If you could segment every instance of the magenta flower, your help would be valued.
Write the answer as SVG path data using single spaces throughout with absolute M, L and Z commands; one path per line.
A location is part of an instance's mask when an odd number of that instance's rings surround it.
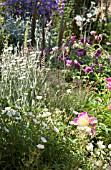
M 107 86 L 111 91 L 111 78 L 106 78 L 107 84 L 108 82 Z
M 88 116 L 87 112 L 85 111 L 83 112 L 78 114 L 78 118 L 75 118 L 74 121 L 74 125 L 76 125 L 82 127 L 91 127 L 91 135 L 94 136 L 95 132 L 94 127 L 95 125 L 98 121 L 96 117 Z
M 66 65 L 67 67 L 71 67 L 72 61 L 73 60 L 66 60 Z
M 87 66 L 84 70 L 85 73 L 92 73 L 93 71 L 91 67 L 89 66 Z
M 76 36 L 71 36 L 71 41 L 74 42 L 76 38 Z
M 111 78 L 106 78 L 106 80 L 108 83 L 111 82 Z

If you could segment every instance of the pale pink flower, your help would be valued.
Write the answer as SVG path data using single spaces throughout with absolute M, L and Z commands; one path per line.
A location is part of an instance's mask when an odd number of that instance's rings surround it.
M 109 105 L 108 110 L 111 110 L 111 106 L 110 107 Z
M 96 39 L 94 40 L 99 40 L 99 36 L 97 35 L 96 34 L 94 38 Z
M 93 37 L 96 33 L 96 31 L 91 31 L 90 33 Z
M 103 36 L 103 34 L 100 34 L 98 36 L 101 40 Z

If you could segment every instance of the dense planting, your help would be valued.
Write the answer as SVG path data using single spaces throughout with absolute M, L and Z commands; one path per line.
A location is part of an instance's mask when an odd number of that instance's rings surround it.
M 82 7 L 77 10 L 77 1 L 69 0 L 70 1 L 60 0 L 32 0 L 34 1 L 26 0 L 10 0 L 2 1 L 0 20 L 0 27 L 2 28 L 0 32 L 0 48 L 1 52 L 0 59 L 0 145 L 0 169 L 3 170 L 88 170 L 111 170 L 111 75 L 110 32 L 110 23 L 107 21 L 111 18 L 105 11 L 105 7 L 95 4 L 95 2 L 88 3 L 88 1 L 79 1 Z

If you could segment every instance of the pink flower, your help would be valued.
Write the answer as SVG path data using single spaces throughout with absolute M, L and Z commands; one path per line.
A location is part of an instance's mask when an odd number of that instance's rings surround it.
M 76 38 L 76 36 L 71 36 L 71 41 L 74 42 Z
M 71 67 L 72 61 L 73 60 L 66 60 L 66 65 L 67 67 Z
M 103 18 L 102 20 L 103 22 L 107 22 L 107 18 Z
M 92 73 L 93 71 L 91 67 L 89 66 L 87 66 L 84 70 L 85 73 Z
M 108 82 L 107 86 L 111 91 L 111 82 Z
M 111 91 L 111 78 L 106 78 L 107 84 L 108 82 L 107 86 Z
M 98 36 L 101 40 L 103 36 L 103 34 L 100 34 Z
M 103 64 L 99 64 L 99 68 L 102 69 L 103 68 Z
M 85 126 L 86 127 L 91 126 L 92 127 L 91 131 L 92 137 L 95 133 L 93 132 L 95 132 L 94 127 L 95 125 L 98 121 L 96 117 L 88 116 L 86 111 L 83 112 L 78 114 L 78 118 L 75 118 L 74 121 L 74 125 L 80 126 L 81 128 L 81 126 L 84 127 Z
M 111 78 L 106 78 L 107 83 L 108 82 L 111 82 Z
M 96 31 L 91 31 L 90 33 L 93 37 L 96 33 Z
M 97 35 L 95 35 L 95 40 L 99 40 L 99 36 Z
M 111 110 L 111 106 L 110 107 L 109 105 L 108 110 Z

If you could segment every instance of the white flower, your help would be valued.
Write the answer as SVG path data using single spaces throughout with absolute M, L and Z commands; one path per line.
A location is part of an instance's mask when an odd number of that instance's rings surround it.
M 111 144 L 110 145 L 109 143 L 108 148 L 111 149 Z
M 46 123 L 42 121 L 42 125 L 45 127 L 47 127 L 47 124 Z
M 10 111 L 11 109 L 11 107 L 5 107 L 6 112 L 7 111 Z
M 54 126 L 54 131 L 57 133 L 59 133 L 59 129 Z
M 103 169 L 105 169 L 106 170 L 106 169 L 108 165 L 109 164 L 104 164 Z
M 58 50 L 58 46 L 56 46 L 51 49 L 54 51 Z
M 12 114 L 9 112 L 7 112 L 7 116 L 12 117 Z
M 78 21 L 76 23 L 80 28 L 82 26 L 82 22 Z
M 29 112 L 29 115 L 32 116 L 33 116 L 32 112 Z
M 33 119 L 34 123 L 38 124 L 41 123 L 34 118 Z
M 40 144 L 36 145 L 39 149 L 44 149 L 44 145 Z
M 84 127 L 86 132 L 89 133 L 91 133 L 91 128 L 87 126 Z
M 43 137 L 41 137 L 41 141 L 45 143 L 48 141 Z
M 74 125 L 74 121 L 70 121 L 69 123 L 70 125 Z
M 93 151 L 93 144 L 91 143 L 89 143 L 86 147 L 87 150 L 89 151 Z
M 99 160 L 95 163 L 97 166 L 102 166 L 102 162 L 103 161 Z
M 78 170 L 82 170 L 80 167 Z
M 103 145 L 103 141 L 98 141 L 97 144 L 98 145 L 100 149 L 104 149 L 105 147 L 105 145 Z
M 71 89 L 67 89 L 66 93 L 67 92 L 69 95 L 71 93 Z
M 110 157 L 111 155 L 111 150 L 109 153 Z
M 90 14 L 89 12 L 87 15 L 88 18 L 91 18 L 92 16 L 91 12 Z
M 110 42 L 106 42 L 106 45 L 111 45 L 111 43 Z
M 42 96 L 37 96 L 37 99 L 40 100 L 42 99 Z
M 9 131 L 5 126 L 4 129 L 8 134 L 9 132 Z
M 49 112 L 44 112 L 42 116 L 40 117 L 47 117 L 51 115 L 51 113 Z
M 100 151 L 96 151 L 96 155 L 100 156 L 98 155 L 100 155 Z

